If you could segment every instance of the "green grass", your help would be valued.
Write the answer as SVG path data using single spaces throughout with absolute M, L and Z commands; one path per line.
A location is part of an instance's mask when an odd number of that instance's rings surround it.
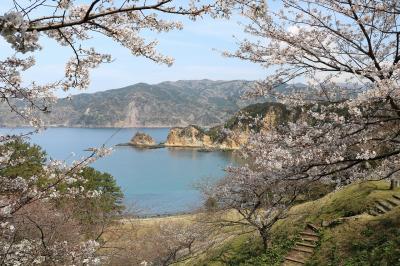
M 343 265 L 350 266 L 360 265 L 400 265 L 400 208 L 398 207 L 389 213 L 378 217 L 364 216 L 357 219 L 351 220 L 332 228 L 328 228 L 324 230 L 321 244 L 312 259 L 307 265 Z
M 284 230 L 292 234 L 302 230 L 306 225 L 308 223 L 319 225 L 324 221 L 330 221 L 338 218 L 354 216 L 365 212 L 374 205 L 374 201 L 390 197 L 393 193 L 393 191 L 389 190 L 389 184 L 386 182 L 366 182 L 362 183 L 354 184 L 337 191 L 332 192 L 319 199 L 294 206 L 290 211 L 288 218 L 283 220 L 276 225 L 275 230 Z
M 231 265 L 279 265 L 299 234 L 309 222 L 320 226 L 323 221 L 330 221 L 347 217 L 343 222 L 330 227 L 324 227 L 321 231 L 321 239 L 314 255 L 307 265 L 344 265 L 348 266 L 375 265 L 400 265 L 400 206 L 386 214 L 376 217 L 364 214 L 368 209 L 374 205 L 374 201 L 381 199 L 390 198 L 394 191 L 388 189 L 390 184 L 382 182 L 367 182 L 351 185 L 342 189 L 328 194 L 320 199 L 296 205 L 290 210 L 287 218 L 280 221 L 273 227 L 271 249 L 265 253 L 261 251 L 260 242 L 257 235 L 245 235 L 237 236 L 220 247 L 209 251 L 199 259 L 190 261 L 190 265 L 210 265 L 214 266 Z M 396 191 L 400 195 L 400 190 Z
M 333 227 L 322 230 L 322 237 L 320 245 L 315 254 L 308 264 L 313 266 L 320 265 L 344 265 L 349 266 L 380 265 L 400 265 L 400 207 L 396 207 L 391 211 L 383 215 L 375 217 L 367 215 L 359 215 L 347 220 L 343 223 Z M 336 214 L 330 217 L 336 217 L 340 214 L 344 216 L 349 213 L 359 214 L 367 209 L 376 200 L 390 198 L 394 191 L 388 190 L 388 184 L 383 182 L 369 182 L 367 183 L 353 186 L 336 195 L 331 202 L 332 204 L 320 209 L 329 210 L 329 214 L 333 214 L 332 210 L 336 210 Z M 400 189 L 395 192 L 400 195 Z M 340 199 L 339 194 L 344 198 Z
M 276 236 L 272 242 L 271 247 L 267 252 L 263 252 L 261 242 L 256 235 L 250 232 L 249 234 L 239 235 L 228 241 L 221 246 L 210 251 L 192 260 L 186 261 L 186 263 L 181 265 L 217 266 L 232 265 L 248 266 L 267 265 L 280 265 L 285 255 L 294 244 L 294 240 L 290 239 L 285 236 Z
M 368 209 L 373 206 L 375 201 L 380 199 L 391 198 L 394 193 L 400 195 L 400 190 L 395 192 L 390 190 L 388 182 L 363 182 L 365 183 L 354 184 L 337 191 L 332 192 L 317 200 L 301 203 L 290 209 L 287 218 L 280 221 L 273 227 L 270 248 L 267 252 L 262 251 L 260 238 L 255 232 L 242 234 L 250 228 L 224 228 L 220 233 L 225 236 L 232 235 L 224 241 L 207 250 L 203 250 L 195 256 L 176 265 L 200 265 L 219 266 L 230 265 L 247 266 L 268 265 L 272 266 L 280 265 L 287 253 L 292 247 L 307 223 L 319 225 L 324 221 L 330 221 L 341 218 L 346 218 L 342 223 L 338 223 L 332 226 L 322 228 L 320 232 L 321 238 L 313 256 L 306 265 L 311 266 L 324 265 L 328 266 L 341 265 L 348 266 L 381 265 L 385 266 L 400 265 L 400 206 L 394 209 L 387 214 L 375 217 L 364 214 Z M 202 214 L 193 214 L 158 218 L 122 220 L 114 225 L 116 230 L 120 231 L 116 238 L 113 234 L 104 236 L 114 238 L 113 246 L 124 245 L 129 242 L 131 236 L 141 236 L 152 232 L 159 224 L 175 222 L 191 223 L 203 219 Z M 232 211 L 225 215 L 235 215 Z
M 322 229 L 320 243 L 313 257 L 308 264 L 313 266 L 322 265 L 344 265 L 348 266 L 363 265 L 400 265 L 400 206 L 390 212 L 384 215 L 376 217 L 364 214 L 368 209 L 373 206 L 375 201 L 381 199 L 390 198 L 395 191 L 389 190 L 389 183 L 383 182 L 366 182 L 352 185 L 331 193 L 320 199 L 295 206 L 291 210 L 287 219 L 283 220 L 274 228 L 275 232 L 279 231 L 285 232 L 289 235 L 295 235 L 301 231 L 307 223 L 312 223 L 320 226 L 323 221 L 331 221 L 340 218 L 349 218 L 335 226 Z M 400 194 L 400 190 L 395 192 Z

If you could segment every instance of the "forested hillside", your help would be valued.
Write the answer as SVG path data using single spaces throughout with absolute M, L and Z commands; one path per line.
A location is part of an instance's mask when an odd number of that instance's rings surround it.
M 253 102 L 241 100 L 241 95 L 255 83 L 251 81 L 222 81 L 199 80 L 193 81 L 164 82 L 154 85 L 139 83 L 131 86 L 89 94 L 83 94 L 75 95 L 70 98 L 60 99 L 56 105 L 50 108 L 50 113 L 40 115 L 47 126 L 100 127 L 154 127 L 185 126 L 191 124 L 196 124 L 202 126 L 213 126 L 223 122 L 241 108 Z M 5 106 L 0 106 L 0 126 L 13 126 L 24 125 L 25 122 L 20 119 Z

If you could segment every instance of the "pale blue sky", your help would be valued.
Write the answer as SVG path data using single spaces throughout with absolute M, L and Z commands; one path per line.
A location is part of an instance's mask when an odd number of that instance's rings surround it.
M 115 61 L 109 64 L 104 64 L 92 72 L 90 88 L 85 92 L 93 92 L 122 87 L 140 82 L 144 82 L 152 84 L 164 81 L 169 81 L 193 79 L 203 79 L 224 80 L 241 79 L 252 80 L 265 78 L 266 71 L 258 65 L 224 57 L 213 49 L 234 51 L 236 47 L 234 35 L 238 38 L 244 38 L 242 28 L 238 23 L 238 17 L 229 20 L 214 20 L 207 17 L 194 22 L 181 17 L 185 25 L 183 30 L 159 34 L 157 36 L 160 51 L 175 58 L 175 64 L 170 67 L 163 65 L 158 65 L 146 59 L 132 56 L 128 50 L 111 41 L 104 38 L 97 38 L 87 42 L 86 47 L 94 46 L 101 51 L 112 54 Z M 36 54 L 37 64 L 34 69 L 27 71 L 26 80 L 49 81 L 55 80 L 63 75 L 64 63 L 71 55 L 69 48 L 61 47 L 51 40 L 42 39 L 43 50 Z M 0 39 L 0 59 L 10 55 L 12 51 L 6 42 Z M 1 0 L 0 5 L 0 14 L 6 13 L 5 1 Z M 69 91 L 74 94 L 80 91 Z M 64 96 L 61 92 L 58 96 Z M 151 34 L 150 39 L 155 35 Z

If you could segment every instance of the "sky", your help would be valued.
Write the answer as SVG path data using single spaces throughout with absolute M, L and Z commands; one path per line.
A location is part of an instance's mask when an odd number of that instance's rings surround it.
M 94 46 L 100 51 L 111 54 L 113 58 L 112 63 L 102 65 L 91 73 L 91 83 L 89 88 L 84 91 L 89 93 L 122 87 L 141 82 L 152 84 L 167 81 L 198 79 L 227 80 L 241 79 L 250 80 L 263 79 L 266 75 L 266 70 L 255 64 L 235 59 L 223 57 L 220 51 L 234 51 L 237 46 L 237 40 L 245 37 L 242 26 L 237 23 L 242 19 L 236 16 L 229 20 L 215 20 L 207 17 L 194 21 L 181 17 L 177 18 L 184 23 L 184 29 L 180 31 L 175 31 L 148 36 L 151 41 L 155 36 L 159 42 L 159 51 L 174 58 L 176 62 L 171 67 L 156 64 L 146 59 L 134 56 L 126 49 L 106 38 L 95 38 L 86 43 L 86 47 Z M 33 80 L 41 82 L 53 81 L 63 76 L 64 64 L 72 55 L 71 51 L 67 48 L 61 47 L 51 40 L 42 37 L 41 44 L 43 48 L 40 52 L 35 53 L 37 62 L 36 66 L 27 72 L 24 78 L 28 81 Z M 13 53 L 9 46 L 4 40 L 0 40 L 0 58 L 3 59 Z M 0 14 L 4 14 L 8 10 L 6 2 L 12 2 L 1 0 L 0 5 Z M 83 91 L 71 90 L 68 94 L 80 93 Z M 66 93 L 58 92 L 59 97 L 67 96 Z

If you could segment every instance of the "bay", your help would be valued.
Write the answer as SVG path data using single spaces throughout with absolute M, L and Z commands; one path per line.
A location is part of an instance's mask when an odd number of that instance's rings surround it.
M 141 215 L 155 215 L 172 214 L 191 211 L 201 206 L 202 200 L 200 193 L 195 189 L 194 184 L 204 179 L 216 180 L 224 176 L 224 168 L 230 164 L 235 164 L 235 156 L 230 152 L 201 152 L 194 149 L 173 148 L 153 149 L 139 149 L 128 146 L 114 146 L 118 144 L 128 142 L 137 131 L 144 132 L 150 135 L 158 142 L 165 141 L 169 128 L 125 128 L 121 129 L 111 128 L 49 128 L 30 137 L 30 141 L 41 146 L 47 153 L 50 158 L 72 162 L 90 154 L 86 149 L 92 147 L 99 147 L 103 145 L 114 148 L 113 153 L 109 156 L 100 159 L 92 165 L 95 169 L 112 174 L 125 195 L 124 202 L 128 211 L 132 211 Z M 31 131 L 26 128 L 0 128 L 0 134 L 17 134 Z

